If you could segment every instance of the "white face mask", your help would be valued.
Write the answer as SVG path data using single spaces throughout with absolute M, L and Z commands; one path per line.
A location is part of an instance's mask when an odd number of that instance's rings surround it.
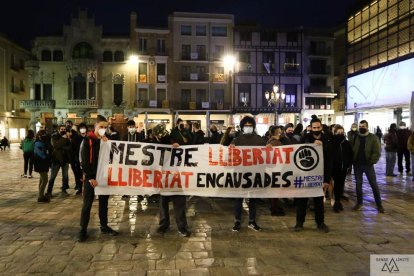
M 246 134 L 252 134 L 253 132 L 253 127 L 251 126 L 246 126 L 243 128 L 243 132 Z
M 81 134 L 85 134 L 86 133 L 86 129 L 84 128 L 82 128 L 79 130 Z
M 129 133 L 134 134 L 136 132 L 136 128 L 128 128 Z
M 400 129 L 406 129 L 406 126 L 400 126 Z
M 102 128 L 98 130 L 98 132 L 99 136 L 103 137 L 105 135 L 106 131 L 107 130 Z

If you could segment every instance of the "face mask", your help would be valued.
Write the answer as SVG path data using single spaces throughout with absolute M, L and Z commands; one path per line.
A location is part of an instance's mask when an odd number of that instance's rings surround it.
M 214 129 L 210 129 L 211 132 L 214 133 L 218 131 Z
M 318 136 L 323 132 L 319 131 L 312 131 L 312 133 L 316 136 Z
M 251 126 L 246 126 L 243 128 L 243 132 L 246 134 L 252 134 L 253 132 L 253 127 Z
M 86 133 L 86 129 L 85 128 L 81 128 L 80 131 L 81 134 L 85 134 Z
M 184 130 L 184 124 L 180 124 L 179 127 L 180 130 Z
M 338 140 L 342 141 L 345 137 L 345 135 L 343 134 L 337 134 L 336 136 Z
M 99 136 L 103 137 L 105 135 L 106 131 L 106 129 L 102 129 L 102 128 L 98 130 L 98 132 Z
M 60 131 L 60 135 L 62 136 L 66 134 L 66 131 Z
M 362 134 L 365 134 L 367 131 L 367 129 L 365 128 L 359 128 L 359 132 Z
M 73 128 L 71 126 L 66 126 L 66 131 L 68 132 Z
M 136 128 L 128 128 L 128 132 L 131 134 L 134 134 L 136 132 Z
M 352 131 L 357 131 L 357 128 L 351 128 Z
M 400 126 L 400 129 L 406 129 L 406 126 Z

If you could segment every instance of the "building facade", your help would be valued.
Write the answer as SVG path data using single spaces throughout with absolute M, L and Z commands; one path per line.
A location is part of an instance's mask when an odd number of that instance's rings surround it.
M 234 93 L 233 98 L 234 110 L 233 121 L 236 125 L 242 116 L 249 114 L 255 115 L 259 133 L 264 134 L 268 129 L 269 125 L 278 124 L 295 123 L 299 122 L 303 103 L 304 80 L 303 75 L 303 52 L 304 38 L 302 30 L 291 30 L 287 31 L 271 29 L 265 29 L 255 26 L 236 26 L 234 36 L 234 50 L 237 63 L 234 79 Z M 284 92 L 285 98 L 276 103 L 270 103 L 266 98 L 266 92 L 271 92 L 276 84 L 280 93 Z
M 191 122 L 201 122 L 201 129 L 208 129 L 211 124 L 215 124 L 220 128 L 231 123 L 232 99 L 232 74 L 234 70 L 234 65 L 232 61 L 233 53 L 233 35 L 234 19 L 233 15 L 225 14 L 191 13 L 174 12 L 169 18 L 170 42 L 170 66 L 168 83 L 171 106 L 174 110 L 175 116 Z
M 20 109 L 19 102 L 29 97 L 28 80 L 28 74 L 25 68 L 25 64 L 30 52 L 17 44 L 0 35 L 0 135 L 1 139 L 5 136 L 12 142 L 17 142 L 23 139 L 26 135 L 26 131 L 29 121 L 30 116 L 24 109 Z
M 380 126 L 383 130 L 388 128 L 391 122 L 410 121 L 409 106 L 414 85 L 410 72 L 412 71 L 414 52 L 414 27 L 412 23 L 414 19 L 414 2 L 407 0 L 379 0 L 372 2 L 352 15 L 347 21 L 347 100 L 346 104 L 348 116 L 353 116 L 355 120 L 366 119 L 370 122 L 372 127 Z

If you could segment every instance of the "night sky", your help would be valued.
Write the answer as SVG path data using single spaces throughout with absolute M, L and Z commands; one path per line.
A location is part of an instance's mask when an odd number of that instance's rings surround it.
M 39 36 L 61 34 L 63 24 L 69 24 L 71 15 L 77 15 L 79 8 L 88 10 L 89 14 L 94 16 L 96 24 L 103 25 L 104 35 L 129 35 L 129 17 L 131 10 L 138 13 L 138 26 L 145 27 L 167 27 L 168 15 L 175 11 L 188 12 L 228 13 L 235 15 L 236 24 L 249 23 L 258 23 L 263 26 L 288 27 L 331 27 L 345 22 L 349 14 L 357 8 L 364 6 L 370 0 L 258 0 L 254 1 L 240 0 L 157 0 L 82 0 L 9 0 L 2 2 L 0 12 L 0 32 L 28 49 L 34 37 Z

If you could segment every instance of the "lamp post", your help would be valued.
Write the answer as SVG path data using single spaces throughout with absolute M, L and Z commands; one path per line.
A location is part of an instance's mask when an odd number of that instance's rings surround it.
M 275 84 L 274 84 L 271 92 L 267 91 L 265 93 L 265 97 L 268 102 L 268 106 L 272 106 L 273 104 L 274 110 L 275 119 L 274 121 L 274 125 L 277 125 L 278 123 L 278 119 L 280 103 L 282 101 L 284 101 L 285 97 L 285 93 L 282 91 L 279 92 L 279 86 Z

